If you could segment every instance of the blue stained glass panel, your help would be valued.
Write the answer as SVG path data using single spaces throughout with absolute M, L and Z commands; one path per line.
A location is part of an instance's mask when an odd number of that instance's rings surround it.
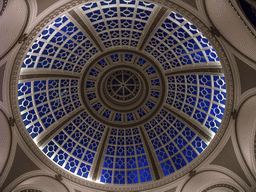
M 111 183 L 112 179 L 113 170 L 112 172 L 112 170 L 108 170 L 102 169 L 102 172 L 100 181 L 104 183 Z
M 123 171 L 115 171 L 114 180 L 114 184 L 125 184 L 125 180 L 126 176 L 125 178 L 125 172 Z
M 52 141 L 50 141 L 43 149 L 42 151 L 49 157 L 50 157 L 56 152 L 59 147 Z
M 185 160 L 183 158 L 180 153 L 178 154 L 172 158 L 172 160 L 177 170 L 178 170 L 185 166 L 186 164 Z
M 191 146 L 188 146 L 187 148 L 182 151 L 182 152 L 188 161 L 189 162 L 190 162 L 195 158 L 197 157 L 197 153 L 193 150 Z
M 66 169 L 72 172 L 73 174 L 77 168 L 77 167 L 79 163 L 80 162 L 72 157 L 70 157 L 65 167 L 65 169 Z
M 86 178 L 87 178 L 91 167 L 90 165 L 86 165 L 85 163 L 81 163 L 77 173 L 78 175 L 83 177 Z
M 141 182 L 145 182 L 153 180 L 152 179 L 151 175 L 150 170 L 149 168 L 147 168 L 143 169 L 139 170 L 139 171 Z
M 168 160 L 162 163 L 161 164 L 162 169 L 165 176 L 166 176 L 174 172 L 175 172 L 175 171 L 170 161 Z
M 27 129 L 27 130 L 32 138 L 34 139 L 36 137 L 41 133 L 44 131 L 44 130 L 40 123 L 38 122 L 34 124 L 28 128 Z
M 192 144 L 199 153 L 201 153 L 207 146 L 207 145 L 201 138 L 197 136 L 192 143 Z
M 66 153 L 62 150 L 60 150 L 55 156 L 53 159 L 53 161 L 57 163 L 61 166 L 63 165 L 65 161 L 68 157 L 68 154 Z
M 127 180 L 128 184 L 135 184 L 139 182 L 138 179 L 138 175 L 137 170 L 133 170 L 135 171 L 127 171 Z

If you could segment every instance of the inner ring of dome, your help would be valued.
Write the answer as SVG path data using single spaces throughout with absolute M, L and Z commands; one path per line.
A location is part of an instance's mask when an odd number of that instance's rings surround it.
M 107 100 L 108 100 L 119 108 L 125 106 L 127 107 L 138 101 L 143 93 L 143 87 L 145 87 L 144 83 L 143 83 L 141 78 L 140 75 L 130 68 L 127 68 L 123 66 L 119 68 L 118 68 L 113 71 L 111 70 L 110 74 L 108 74 L 106 78 L 102 79 L 104 83 L 102 83 L 101 90 L 103 90 L 103 94 L 105 95 Z
M 137 97 L 138 97 L 138 93 L 141 87 L 141 83 L 138 76 L 129 70 L 119 69 L 121 70 L 116 71 L 110 75 L 108 76 L 105 86 L 106 92 L 114 99 L 119 101 L 123 101 L 120 103 L 123 103 L 127 101 L 130 101 Z
M 88 65 L 82 78 L 81 89 L 82 99 L 87 110 L 99 121 L 114 127 L 120 126 L 129 128 L 129 127 L 138 125 L 146 122 L 146 119 L 150 118 L 156 114 L 156 113 L 161 107 L 164 101 L 165 93 L 165 84 L 166 86 L 164 75 L 159 67 L 150 57 L 132 50 L 122 49 L 118 51 L 109 51 L 97 58 Z M 123 90 L 122 83 L 126 88 L 126 84 L 122 82 L 121 78 L 119 82 L 116 77 L 120 75 L 120 78 L 127 76 L 127 86 L 129 86 L 129 80 L 133 80 L 134 85 L 133 90 L 128 92 L 128 95 L 122 97 L 113 91 L 113 86 L 109 85 L 115 80 L 118 86 Z M 104 62 L 104 68 L 102 66 Z
M 127 65 L 124 65 L 120 66 L 118 65 L 111 68 L 104 73 L 99 79 L 98 83 L 99 85 L 97 91 L 98 89 L 99 97 L 100 101 L 108 108 L 115 111 L 125 113 L 131 112 L 135 110 L 144 105 L 148 98 L 150 87 L 149 89 L 148 83 L 145 83 L 148 81 L 144 74 L 135 68 Z M 127 70 L 132 71 L 137 77 L 139 81 L 140 85 L 139 89 L 134 97 L 127 101 L 121 101 L 112 97 L 108 92 L 106 82 L 109 75 L 116 72 L 117 71 L 122 70 L 125 68 L 127 72 Z M 103 77 L 107 76 L 107 78 Z M 108 75 L 103 75 L 106 74 Z

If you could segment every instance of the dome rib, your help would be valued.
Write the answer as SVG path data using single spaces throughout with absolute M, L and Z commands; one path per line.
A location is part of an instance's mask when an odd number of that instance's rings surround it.
M 162 178 L 163 176 L 163 174 L 158 170 L 161 170 L 159 164 L 157 162 L 157 158 L 155 154 L 153 153 L 152 152 L 152 148 L 150 147 L 150 143 L 148 142 L 149 140 L 147 139 L 145 134 L 146 134 L 144 129 L 141 127 L 140 126 L 141 130 L 141 134 L 144 141 L 144 143 L 146 147 L 148 154 L 151 164 L 151 169 L 155 176 L 155 179 L 158 180 Z
M 72 10 L 68 12 L 71 17 L 82 27 L 88 36 L 92 41 L 95 46 L 96 44 L 96 47 L 101 51 L 99 52 L 103 52 L 103 48 L 102 47 L 94 36 L 90 29 L 88 28 L 84 22 L 77 13 L 73 10 Z
M 168 106 L 164 106 L 165 111 L 166 110 L 181 120 L 185 123 L 189 125 L 192 130 L 200 135 L 201 138 L 207 143 L 208 143 L 212 140 L 212 136 L 214 136 L 207 130 L 209 129 L 204 129 L 206 128 L 199 126 L 201 125 L 197 123 L 199 122 L 193 121 L 193 119 L 189 120 L 185 117 L 183 117 L 180 113 L 179 115 L 179 111 L 174 109 L 169 108 Z
M 143 39 L 141 44 L 139 50 L 142 50 L 143 49 L 151 34 L 159 23 L 161 22 L 161 20 L 163 17 L 167 12 L 167 8 L 163 7 L 162 6 L 152 22 L 151 23 L 150 27 L 145 35 L 145 38 Z
M 99 173 L 100 175 L 99 169 L 100 171 L 100 166 L 102 163 L 102 157 L 104 153 L 106 150 L 106 146 L 103 145 L 106 143 L 107 143 L 107 139 L 109 135 L 110 128 L 108 126 L 104 135 L 104 139 L 102 143 L 103 147 L 102 145 L 97 159 L 96 160 L 96 165 L 91 175 L 92 175 L 92 180 L 95 181 L 100 177 Z
M 51 138 L 58 132 L 67 124 L 73 119 L 79 115 L 83 110 L 84 112 L 84 108 L 82 108 L 76 112 L 72 114 L 58 125 L 56 126 L 52 129 L 47 132 L 48 133 L 44 135 L 40 135 L 40 137 L 38 137 L 38 139 L 37 146 L 40 147 L 44 146 L 49 139 L 53 139 Z

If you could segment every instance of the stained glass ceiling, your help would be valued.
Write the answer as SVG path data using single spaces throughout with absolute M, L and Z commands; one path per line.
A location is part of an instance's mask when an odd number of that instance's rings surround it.
M 107 0 L 84 4 L 58 17 L 41 31 L 28 51 L 21 67 L 18 85 L 18 100 L 20 113 L 26 130 L 35 143 L 48 158 L 58 166 L 70 173 L 86 180 L 109 184 L 137 184 L 155 181 L 174 174 L 187 167 L 206 149 L 219 129 L 224 113 L 226 101 L 226 82 L 220 61 L 210 42 L 193 24 L 175 12 L 159 5 L 142 1 L 126 0 Z

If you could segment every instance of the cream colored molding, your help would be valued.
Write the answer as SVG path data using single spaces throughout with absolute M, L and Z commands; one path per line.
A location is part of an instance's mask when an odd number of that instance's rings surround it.
M 201 189 L 197 192 L 202 192 L 205 188 L 214 184 L 220 183 L 224 181 L 222 180 L 218 180 L 219 178 L 224 177 L 225 177 L 229 183 L 233 185 L 231 186 L 235 186 L 241 191 L 246 192 L 251 190 L 251 188 L 247 185 L 243 179 L 236 174 L 230 170 L 222 166 L 209 164 L 197 169 L 196 175 L 201 174 L 205 172 L 210 173 L 209 175 L 213 175 L 217 174 L 219 176 L 214 177 L 210 176 L 212 179 L 207 182 L 203 182 L 205 183 L 202 185 L 198 185 L 201 183 L 198 181 L 193 180 L 193 178 L 188 178 L 184 184 L 183 189 L 189 182 L 193 183 L 194 182 L 198 184 L 197 187 Z M 224 183 L 228 183 L 226 182 L 224 182 Z M 182 192 L 184 191 L 179 191 Z
M 28 4 L 30 12 L 29 17 L 27 22 L 28 22 L 27 26 L 25 30 L 25 33 L 29 33 L 32 30 L 33 26 L 32 26 L 36 18 L 37 10 L 37 1 L 35 0 L 26 0 Z
M 256 186 L 256 182 L 255 178 L 256 178 L 253 174 L 252 176 L 252 172 L 249 171 L 250 167 L 248 167 L 246 160 L 244 161 L 243 155 L 243 151 L 240 150 L 240 147 L 237 138 L 236 132 L 234 131 L 231 137 L 232 139 L 233 146 L 235 153 L 235 154 L 240 165 L 245 175 L 251 184 L 252 186 L 249 188 L 255 188 Z M 254 143 L 254 135 L 252 137 L 252 146 Z M 253 158 L 254 162 L 255 162 L 255 156 L 253 155 L 252 154 Z M 251 150 L 253 154 L 253 147 L 252 147 Z M 254 133 L 255 133 L 256 128 L 255 130 L 254 128 Z M 251 126 L 250 128 L 252 128 Z M 255 163 L 253 164 L 255 165 Z
M 250 89 L 244 93 L 239 97 L 239 101 L 237 103 L 236 107 L 239 113 L 240 108 L 244 105 L 245 102 L 251 98 L 251 97 L 256 96 L 256 87 L 251 89 Z
M 250 99 L 243 100 L 245 101 L 241 103 L 241 105 L 239 109 L 239 114 L 236 125 L 237 136 L 238 144 L 241 150 L 242 155 L 246 163 L 250 169 L 255 179 L 256 177 L 256 161 L 254 152 L 255 150 L 255 139 L 256 123 L 255 119 L 256 119 L 255 107 L 256 95 L 251 95 L 251 97 L 246 97 Z M 255 88 L 254 91 L 256 90 Z
M 206 0 L 205 3 L 206 10 L 209 17 L 212 23 L 217 29 L 220 33 L 222 38 L 223 38 L 241 52 L 248 57 L 253 59 L 256 60 L 256 56 L 255 52 L 256 48 L 256 40 L 255 38 L 241 21 L 236 12 L 232 7 L 228 0 Z
M 29 16 L 29 10 L 27 5 L 26 0 L 17 0 L 13 1 L 9 1 L 6 9 L 4 13 L 0 18 L 0 26 L 1 24 L 0 33 L 0 40 L 1 44 L 0 45 L 0 60 L 4 58 L 16 44 L 20 37 L 23 33 L 27 25 L 27 20 Z
M 217 184 L 213 185 L 209 187 L 208 187 L 201 192 L 206 192 L 216 188 L 226 188 L 232 190 L 234 192 L 239 192 L 236 188 L 228 184 Z
M 253 179 L 251 174 L 246 166 L 246 165 L 241 156 L 241 154 L 237 146 L 235 139 L 235 121 L 232 121 L 229 125 L 228 130 L 229 130 L 222 140 L 219 145 L 216 149 L 213 154 L 206 159 L 202 166 L 201 166 L 196 169 L 197 173 L 209 171 L 222 173 L 229 177 L 232 181 L 244 189 L 245 192 L 250 191 L 251 188 L 253 188 L 254 184 L 252 183 L 256 182 Z M 252 185 L 252 187 L 250 188 L 247 184 L 240 176 L 228 169 L 222 166 L 211 164 L 212 161 L 216 159 L 216 158 L 226 145 L 229 138 L 231 138 L 233 149 L 239 164 L 244 172 L 245 175 L 249 181 Z M 229 159 L 227 159 L 228 163 Z
M 232 186 L 235 186 L 238 190 L 239 188 L 239 192 L 246 192 L 249 190 L 244 190 L 240 185 L 227 175 L 219 171 L 213 171 L 215 170 L 209 171 L 206 170 L 198 173 L 193 177 L 186 182 L 182 188 L 180 192 L 201 192 L 205 189 L 213 185 L 219 184 L 222 183 L 228 184 Z
M 49 191 L 41 187 L 38 187 L 40 186 L 33 184 L 35 185 L 31 184 L 29 185 L 22 185 L 14 189 L 12 192 L 20 192 L 24 190 L 35 190 L 42 192 L 52 192 L 50 191 Z M 27 191 L 29 192 L 31 191 L 29 191 Z M 35 191 L 32 191 L 33 192 Z
M 237 15 L 241 20 L 242 24 L 243 22 L 246 28 L 247 28 L 254 38 L 256 38 L 256 31 L 255 29 L 247 18 L 244 14 L 237 2 L 239 0 L 228 0 L 229 3 L 234 10 Z M 256 8 L 256 3 L 251 0 L 244 0 L 246 1 L 250 4 Z
M 66 7 L 65 6 L 66 4 L 70 2 L 72 5 L 72 0 L 60 0 L 55 3 L 46 9 L 38 15 L 37 14 L 37 1 L 35 0 L 33 0 L 33 3 L 31 4 L 32 8 L 36 8 L 36 11 L 34 13 L 33 21 L 32 21 L 30 26 L 29 27 L 29 33 L 34 28 L 43 20 L 45 20 L 45 18 L 49 17 L 49 13 L 50 14 L 54 13 L 52 12 L 61 7 Z M 62 11 L 59 12 L 59 14 L 63 13 L 69 10 L 65 8 L 64 9 L 62 8 Z M 47 24 L 49 23 L 45 23 L 45 27 Z M 85 0 L 87 1 L 89 0 Z
M 208 18 L 207 12 L 205 8 L 205 0 L 197 0 L 197 4 L 199 12 L 201 12 L 204 20 L 205 20 L 207 26 L 210 26 L 208 27 L 212 26 L 211 20 Z
M 20 192 L 21 188 L 22 190 L 27 189 L 31 189 L 29 188 L 40 190 L 43 192 L 53 192 L 51 191 L 60 192 L 70 192 L 70 191 L 67 187 L 67 186 L 62 183 L 58 181 L 52 176 L 44 173 L 44 171 L 33 171 L 22 175 L 14 180 L 3 192 L 11 192 L 9 191 L 16 192 Z

